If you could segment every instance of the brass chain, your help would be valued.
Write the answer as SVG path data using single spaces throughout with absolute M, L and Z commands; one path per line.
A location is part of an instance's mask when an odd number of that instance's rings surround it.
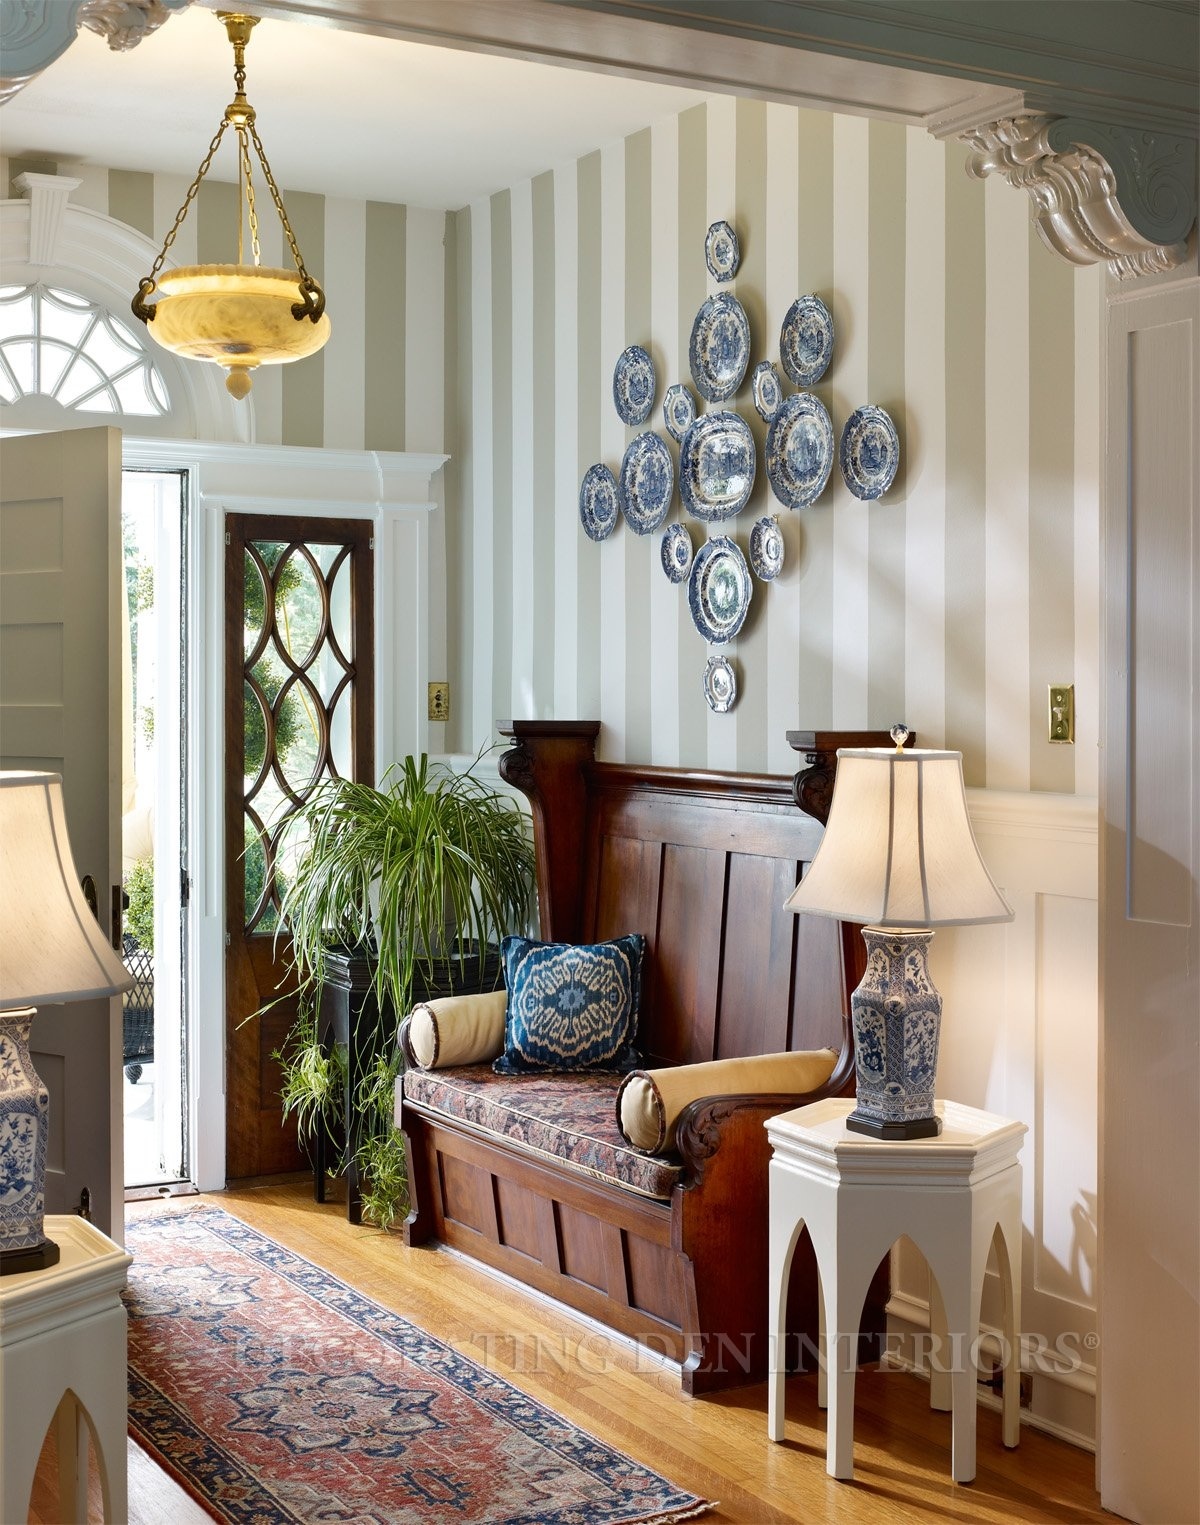
M 227 120 L 223 120 L 197 173 L 186 194 L 185 198 L 167 235 L 162 248 L 155 261 L 148 279 L 152 283 L 159 272 L 191 205 L 197 194 L 202 181 L 220 144 L 228 124 Z
M 311 281 L 306 269 L 295 237 L 287 217 L 285 209 L 256 127 L 252 121 L 249 125 L 249 130 L 262 165 L 265 177 L 292 253 L 297 269 L 303 281 Z
M 239 125 L 237 129 L 240 149 L 241 164 L 245 187 L 245 197 L 247 205 L 249 226 L 251 237 L 253 264 L 258 267 L 261 263 L 258 221 L 256 208 L 252 175 L 252 167 L 249 153 L 246 127 Z M 240 230 L 240 206 L 239 208 L 239 232 Z

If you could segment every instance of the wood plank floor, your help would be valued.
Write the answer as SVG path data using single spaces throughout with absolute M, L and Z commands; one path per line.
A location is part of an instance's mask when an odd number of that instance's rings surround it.
M 406 1248 L 394 1237 L 348 1225 L 338 1203 L 313 1204 L 310 1187 L 296 1183 L 213 1195 L 214 1202 L 490 1368 L 587 1430 L 718 1506 L 702 1519 L 729 1525 L 834 1522 L 839 1525 L 929 1525 L 933 1522 L 1110 1521 L 1117 1517 L 1100 1510 L 1091 1455 L 1027 1427 L 1015 1452 L 1001 1447 L 998 1414 L 979 1409 L 978 1475 L 973 1485 L 956 1485 L 949 1478 L 950 1415 L 929 1410 L 927 1385 L 903 1373 L 863 1371 L 856 1381 L 855 1480 L 839 1484 L 824 1471 L 825 1414 L 817 1408 L 814 1376 L 789 1380 L 786 1443 L 772 1446 L 765 1435 L 766 1393 L 763 1384 L 700 1400 L 685 1399 L 671 1373 L 572 1317 L 444 1251 Z M 207 1518 L 175 1483 L 131 1443 L 131 1525 L 186 1525 Z M 51 1518 L 44 1481 L 31 1521 Z M 151 1209 L 130 1205 L 130 1215 Z

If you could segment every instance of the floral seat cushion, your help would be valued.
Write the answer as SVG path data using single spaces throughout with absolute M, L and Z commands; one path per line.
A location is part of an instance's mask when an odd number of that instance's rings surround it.
M 638 1153 L 622 1137 L 617 1122 L 616 1097 L 622 1076 L 604 1073 L 532 1074 L 515 1077 L 496 1075 L 487 1064 L 448 1070 L 409 1070 L 403 1077 L 403 1099 L 487 1133 L 506 1139 L 532 1154 L 551 1158 L 597 1180 L 618 1184 L 646 1197 L 668 1200 L 681 1175 L 681 1166 L 673 1160 Z

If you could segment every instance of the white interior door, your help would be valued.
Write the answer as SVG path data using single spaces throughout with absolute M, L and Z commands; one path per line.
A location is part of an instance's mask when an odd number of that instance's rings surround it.
M 0 767 L 61 772 L 69 833 L 77 871 L 95 882 L 101 926 L 113 933 L 113 894 L 120 886 L 120 432 L 109 427 L 5 439 L 0 487 Z M 34 1062 L 51 1095 L 46 1189 L 46 1213 L 72 1212 L 88 1187 L 97 1226 L 119 1240 L 122 1236 L 121 1002 L 117 998 L 42 1007 L 34 1022 L 31 1046 Z

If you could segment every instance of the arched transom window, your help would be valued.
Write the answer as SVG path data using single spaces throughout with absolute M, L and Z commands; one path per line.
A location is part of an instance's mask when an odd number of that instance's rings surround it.
M 56 399 L 64 408 L 93 413 L 162 416 L 171 407 L 163 380 L 149 353 L 130 328 L 97 303 L 65 289 L 39 285 L 0 287 L 0 401 L 11 404 L 26 396 L 42 394 Z

